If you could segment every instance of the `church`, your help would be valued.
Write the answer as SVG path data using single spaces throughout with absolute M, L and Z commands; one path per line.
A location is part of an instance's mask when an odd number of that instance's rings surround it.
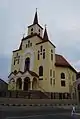
M 8 77 L 9 78 L 8 89 L 9 90 L 16 91 L 14 90 L 21 91 L 29 91 L 33 90 L 37 91 L 39 90 L 45 93 L 45 92 L 52 93 L 54 94 L 54 98 L 65 99 L 72 99 L 76 97 L 76 90 L 74 85 L 73 85 L 76 80 L 76 74 L 77 72 L 63 56 L 55 53 L 55 46 L 51 41 L 48 36 L 46 25 L 44 29 L 39 23 L 38 20 L 38 15 L 37 10 L 36 10 L 34 18 L 32 24 L 28 26 L 28 31 L 27 36 L 23 37 L 21 40 L 21 41 L 20 45 L 18 49 L 13 51 L 11 67 L 11 71 Z

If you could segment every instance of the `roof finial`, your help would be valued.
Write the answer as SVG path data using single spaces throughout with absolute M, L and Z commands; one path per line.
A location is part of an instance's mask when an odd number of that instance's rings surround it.
M 45 24 L 45 29 L 47 26 L 47 24 Z
M 36 7 L 36 11 L 37 13 L 37 9 Z

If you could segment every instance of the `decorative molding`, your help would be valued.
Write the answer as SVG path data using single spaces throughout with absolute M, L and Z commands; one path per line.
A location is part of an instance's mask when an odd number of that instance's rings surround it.
M 21 62 L 21 71 L 24 71 L 25 62 L 25 58 L 28 58 L 26 57 L 28 53 L 30 56 L 30 69 L 32 72 L 34 65 L 34 53 L 33 49 L 28 49 L 22 54 L 21 58 L 22 56 L 21 60 L 22 64 Z

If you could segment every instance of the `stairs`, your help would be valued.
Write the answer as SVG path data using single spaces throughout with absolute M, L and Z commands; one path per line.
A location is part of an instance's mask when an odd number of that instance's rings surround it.
M 38 84 L 38 86 L 41 90 L 41 95 L 43 99 L 51 99 L 51 94 L 47 92 Z

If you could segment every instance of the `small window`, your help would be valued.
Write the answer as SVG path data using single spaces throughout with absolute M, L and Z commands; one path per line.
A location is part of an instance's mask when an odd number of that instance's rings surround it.
M 39 69 L 39 76 L 43 76 L 43 66 L 40 66 Z
M 39 56 L 39 50 L 38 53 L 38 61 L 40 57 Z
M 39 31 L 40 33 L 40 28 Z
M 14 64 L 15 66 L 15 62 L 16 62 L 14 58 Z
M 19 64 L 19 59 L 18 57 L 17 64 Z
M 38 61 L 39 59 L 39 53 L 38 55 Z
M 43 49 L 43 59 L 45 59 L 45 49 Z
M 55 79 L 53 79 L 53 85 L 55 85 Z
M 50 76 L 52 76 L 52 69 L 50 69 Z
M 53 50 L 51 50 L 51 53 L 53 53 Z
M 43 59 L 45 59 L 45 52 L 43 52 Z
M 31 32 L 31 36 L 33 33 L 34 32 Z
M 53 54 L 51 54 L 51 60 L 53 60 Z
M 65 79 L 65 74 L 63 73 L 61 73 L 61 79 Z
M 42 46 L 40 48 L 42 53 Z
M 53 71 L 53 78 L 55 78 L 55 71 Z
M 65 81 L 61 81 L 61 86 L 65 87 Z
M 43 78 L 39 78 L 39 80 L 43 80 Z
M 51 60 L 53 60 L 53 50 L 51 50 Z
M 33 31 L 33 28 L 31 28 L 31 31 Z
M 50 78 L 50 83 L 52 86 L 52 78 Z
M 42 52 L 39 54 L 42 55 Z

